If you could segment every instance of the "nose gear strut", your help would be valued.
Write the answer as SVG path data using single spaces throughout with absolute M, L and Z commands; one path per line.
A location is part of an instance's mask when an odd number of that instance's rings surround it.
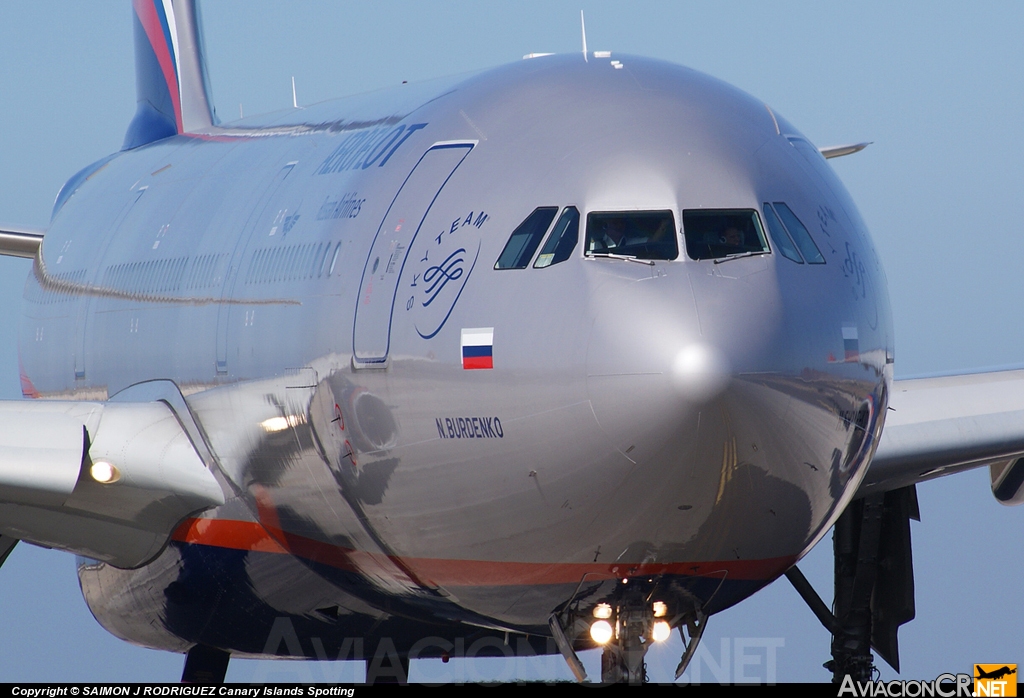
M 614 635 L 612 640 L 605 645 L 602 654 L 602 683 L 644 684 L 647 679 L 644 657 L 652 641 L 651 630 L 653 623 L 653 614 L 641 590 L 633 588 L 624 594 L 615 615 Z
M 611 588 L 606 587 L 603 595 L 596 594 L 597 586 L 588 591 L 592 605 L 582 608 L 570 600 L 563 609 L 552 614 L 548 622 L 555 642 L 577 680 L 581 682 L 587 681 L 587 674 L 575 651 L 576 647 L 601 647 L 601 683 L 643 684 L 647 681 L 645 656 L 652 643 L 667 640 L 674 626 L 678 626 L 685 649 L 675 676 L 679 678 L 691 659 L 703 633 L 707 617 L 695 601 L 692 607 L 677 598 L 667 603 L 655 597 L 657 586 L 651 578 L 646 584 L 623 578 Z M 684 605 L 687 610 L 676 608 L 676 615 L 669 616 L 670 605 Z M 583 640 L 589 634 L 588 641 Z

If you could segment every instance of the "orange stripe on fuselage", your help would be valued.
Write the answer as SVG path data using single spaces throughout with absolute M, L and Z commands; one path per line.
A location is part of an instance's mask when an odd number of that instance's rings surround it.
M 276 529 L 273 535 L 260 523 L 222 519 L 188 519 L 172 534 L 175 541 L 230 549 L 293 555 L 314 562 L 349 571 L 364 571 L 368 566 L 378 569 L 395 565 L 411 570 L 424 581 L 444 587 L 505 586 L 578 583 L 584 576 L 591 580 L 662 575 L 675 575 L 740 580 L 769 580 L 775 578 L 796 561 L 794 556 L 756 560 L 655 563 L 549 563 L 489 561 L 429 558 L 395 558 L 344 548 Z
M 173 540 L 185 543 L 205 545 L 229 549 L 286 554 L 290 553 L 270 536 L 259 523 L 252 522 L 222 519 L 200 519 L 186 519 L 171 536 Z

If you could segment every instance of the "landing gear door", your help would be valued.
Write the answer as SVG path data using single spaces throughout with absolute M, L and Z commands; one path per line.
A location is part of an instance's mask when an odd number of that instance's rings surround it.
M 357 368 L 385 368 L 388 360 L 392 319 L 398 284 L 408 254 L 432 205 L 447 182 L 475 145 L 476 141 L 438 142 L 422 156 L 400 187 L 378 230 L 363 269 L 355 313 L 353 333 L 353 366 Z

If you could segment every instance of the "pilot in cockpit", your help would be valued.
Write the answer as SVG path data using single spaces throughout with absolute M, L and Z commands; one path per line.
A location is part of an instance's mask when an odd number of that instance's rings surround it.
M 621 218 L 608 218 L 601 227 L 600 236 L 593 240 L 591 246 L 592 250 L 602 252 L 616 249 L 625 245 L 626 241 L 626 228 L 625 221 Z
M 730 249 L 726 254 L 733 254 L 745 251 L 745 237 L 743 232 L 735 225 L 730 224 L 725 227 L 719 238 L 720 244 Z

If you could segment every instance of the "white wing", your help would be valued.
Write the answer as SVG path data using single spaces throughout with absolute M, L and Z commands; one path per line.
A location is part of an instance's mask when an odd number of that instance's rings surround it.
M 201 454 L 207 449 L 196 440 L 189 416 L 162 399 L 149 402 L 108 402 L 0 401 L 0 559 L 19 539 L 105 561 L 117 567 L 131 568 L 145 564 L 162 550 L 181 521 L 188 516 L 225 502 L 223 491 Z
M 896 489 L 914 483 L 984 465 L 991 466 L 993 493 L 1002 504 L 1019 504 L 1024 502 L 1024 459 L 1024 433 L 1024 370 L 1008 370 L 983 373 L 894 381 L 888 414 L 880 442 L 859 494 Z

